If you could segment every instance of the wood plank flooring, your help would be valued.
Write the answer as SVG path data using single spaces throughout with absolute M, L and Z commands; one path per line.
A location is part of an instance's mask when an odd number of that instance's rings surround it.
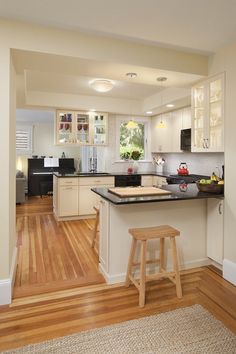
M 138 307 L 138 291 L 133 285 L 127 288 L 121 285 L 106 286 L 100 285 L 78 288 L 51 293 L 15 299 L 10 307 L 6 306 L 0 308 L 0 350 L 9 349 L 66 335 L 80 331 L 103 326 L 142 317 L 196 304 L 200 304 L 204 307 L 236 334 L 236 288 L 211 269 L 205 267 L 181 272 L 181 278 L 183 289 L 183 298 L 179 300 L 176 296 L 175 287 L 173 283 L 167 280 L 153 282 L 148 285 L 145 308 Z
M 103 283 L 105 282 L 103 277 L 98 270 L 98 260 L 94 251 L 90 246 L 90 240 L 92 236 L 92 230 L 94 223 L 94 219 L 74 221 L 70 221 L 57 223 L 52 213 L 52 198 L 32 198 L 24 205 L 17 206 L 17 228 L 18 238 L 17 242 L 18 252 L 18 256 L 16 276 L 14 290 L 14 298 L 35 294 L 37 294 L 85 285 Z

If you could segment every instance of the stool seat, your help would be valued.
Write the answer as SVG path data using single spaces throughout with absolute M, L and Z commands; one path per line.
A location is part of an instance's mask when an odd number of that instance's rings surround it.
M 178 265 L 177 251 L 175 237 L 180 235 L 180 231 L 168 225 L 158 225 L 160 226 L 141 228 L 133 228 L 129 229 L 129 232 L 132 237 L 132 243 L 129 258 L 125 285 L 128 287 L 131 281 L 135 285 L 139 292 L 139 306 L 143 307 L 145 303 L 145 287 L 146 281 L 151 280 L 156 280 L 164 278 L 168 278 L 176 285 L 176 289 L 177 297 L 180 298 L 182 297 L 182 292 L 181 283 Z M 147 240 L 156 240 L 154 239 L 160 240 L 160 255 L 159 259 L 151 260 L 146 260 L 147 244 Z M 167 271 L 165 268 L 165 239 L 169 237 L 172 251 L 172 255 L 173 271 Z M 158 263 L 159 263 L 159 272 L 157 273 L 146 276 L 146 264 Z M 137 243 L 141 241 L 141 259 L 140 263 L 134 262 L 134 259 Z M 140 278 L 136 279 L 132 274 L 132 267 L 136 266 L 140 264 Z
M 180 235 L 180 231 L 168 225 L 159 225 L 161 226 L 142 228 L 133 228 L 128 230 L 132 237 L 133 236 L 135 239 L 140 240 L 146 240 L 158 238 L 173 237 L 178 236 Z

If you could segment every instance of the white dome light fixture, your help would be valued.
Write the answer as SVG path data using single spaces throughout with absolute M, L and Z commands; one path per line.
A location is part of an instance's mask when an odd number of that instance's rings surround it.
M 103 93 L 106 92 L 110 91 L 114 86 L 114 84 L 111 80 L 101 79 L 96 79 L 91 82 L 90 85 L 95 91 Z

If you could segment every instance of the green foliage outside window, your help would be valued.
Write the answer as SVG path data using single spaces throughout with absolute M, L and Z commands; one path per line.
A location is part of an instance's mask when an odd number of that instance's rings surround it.
M 127 128 L 127 123 L 121 123 L 120 128 L 120 158 L 126 160 L 130 159 L 137 160 L 144 159 L 144 145 L 145 129 L 145 125 L 142 123 L 136 123 L 136 126 L 132 128 Z

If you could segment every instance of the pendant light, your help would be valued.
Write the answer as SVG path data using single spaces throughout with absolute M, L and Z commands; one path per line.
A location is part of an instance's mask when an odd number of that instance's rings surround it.
M 159 77 L 158 76 L 157 81 L 161 83 L 162 90 L 161 91 L 161 108 L 163 104 L 163 83 L 168 79 L 165 77 Z M 163 127 L 164 129 L 166 125 L 165 124 L 163 121 L 162 116 L 162 112 L 161 115 L 161 119 L 159 123 L 157 124 L 157 128 L 163 129 Z
M 131 130 L 134 129 L 138 127 L 138 123 L 136 122 L 132 119 L 130 119 L 127 124 L 126 127 L 126 128 Z M 127 74 L 125 75 L 131 79 L 133 79 L 137 77 L 137 73 L 131 72 L 127 72 L 129 73 L 125 73 Z M 131 97 L 131 88 L 130 90 L 130 99 Z M 132 104 L 131 106 L 131 112 L 132 110 Z M 131 115 L 132 117 L 132 114 Z

